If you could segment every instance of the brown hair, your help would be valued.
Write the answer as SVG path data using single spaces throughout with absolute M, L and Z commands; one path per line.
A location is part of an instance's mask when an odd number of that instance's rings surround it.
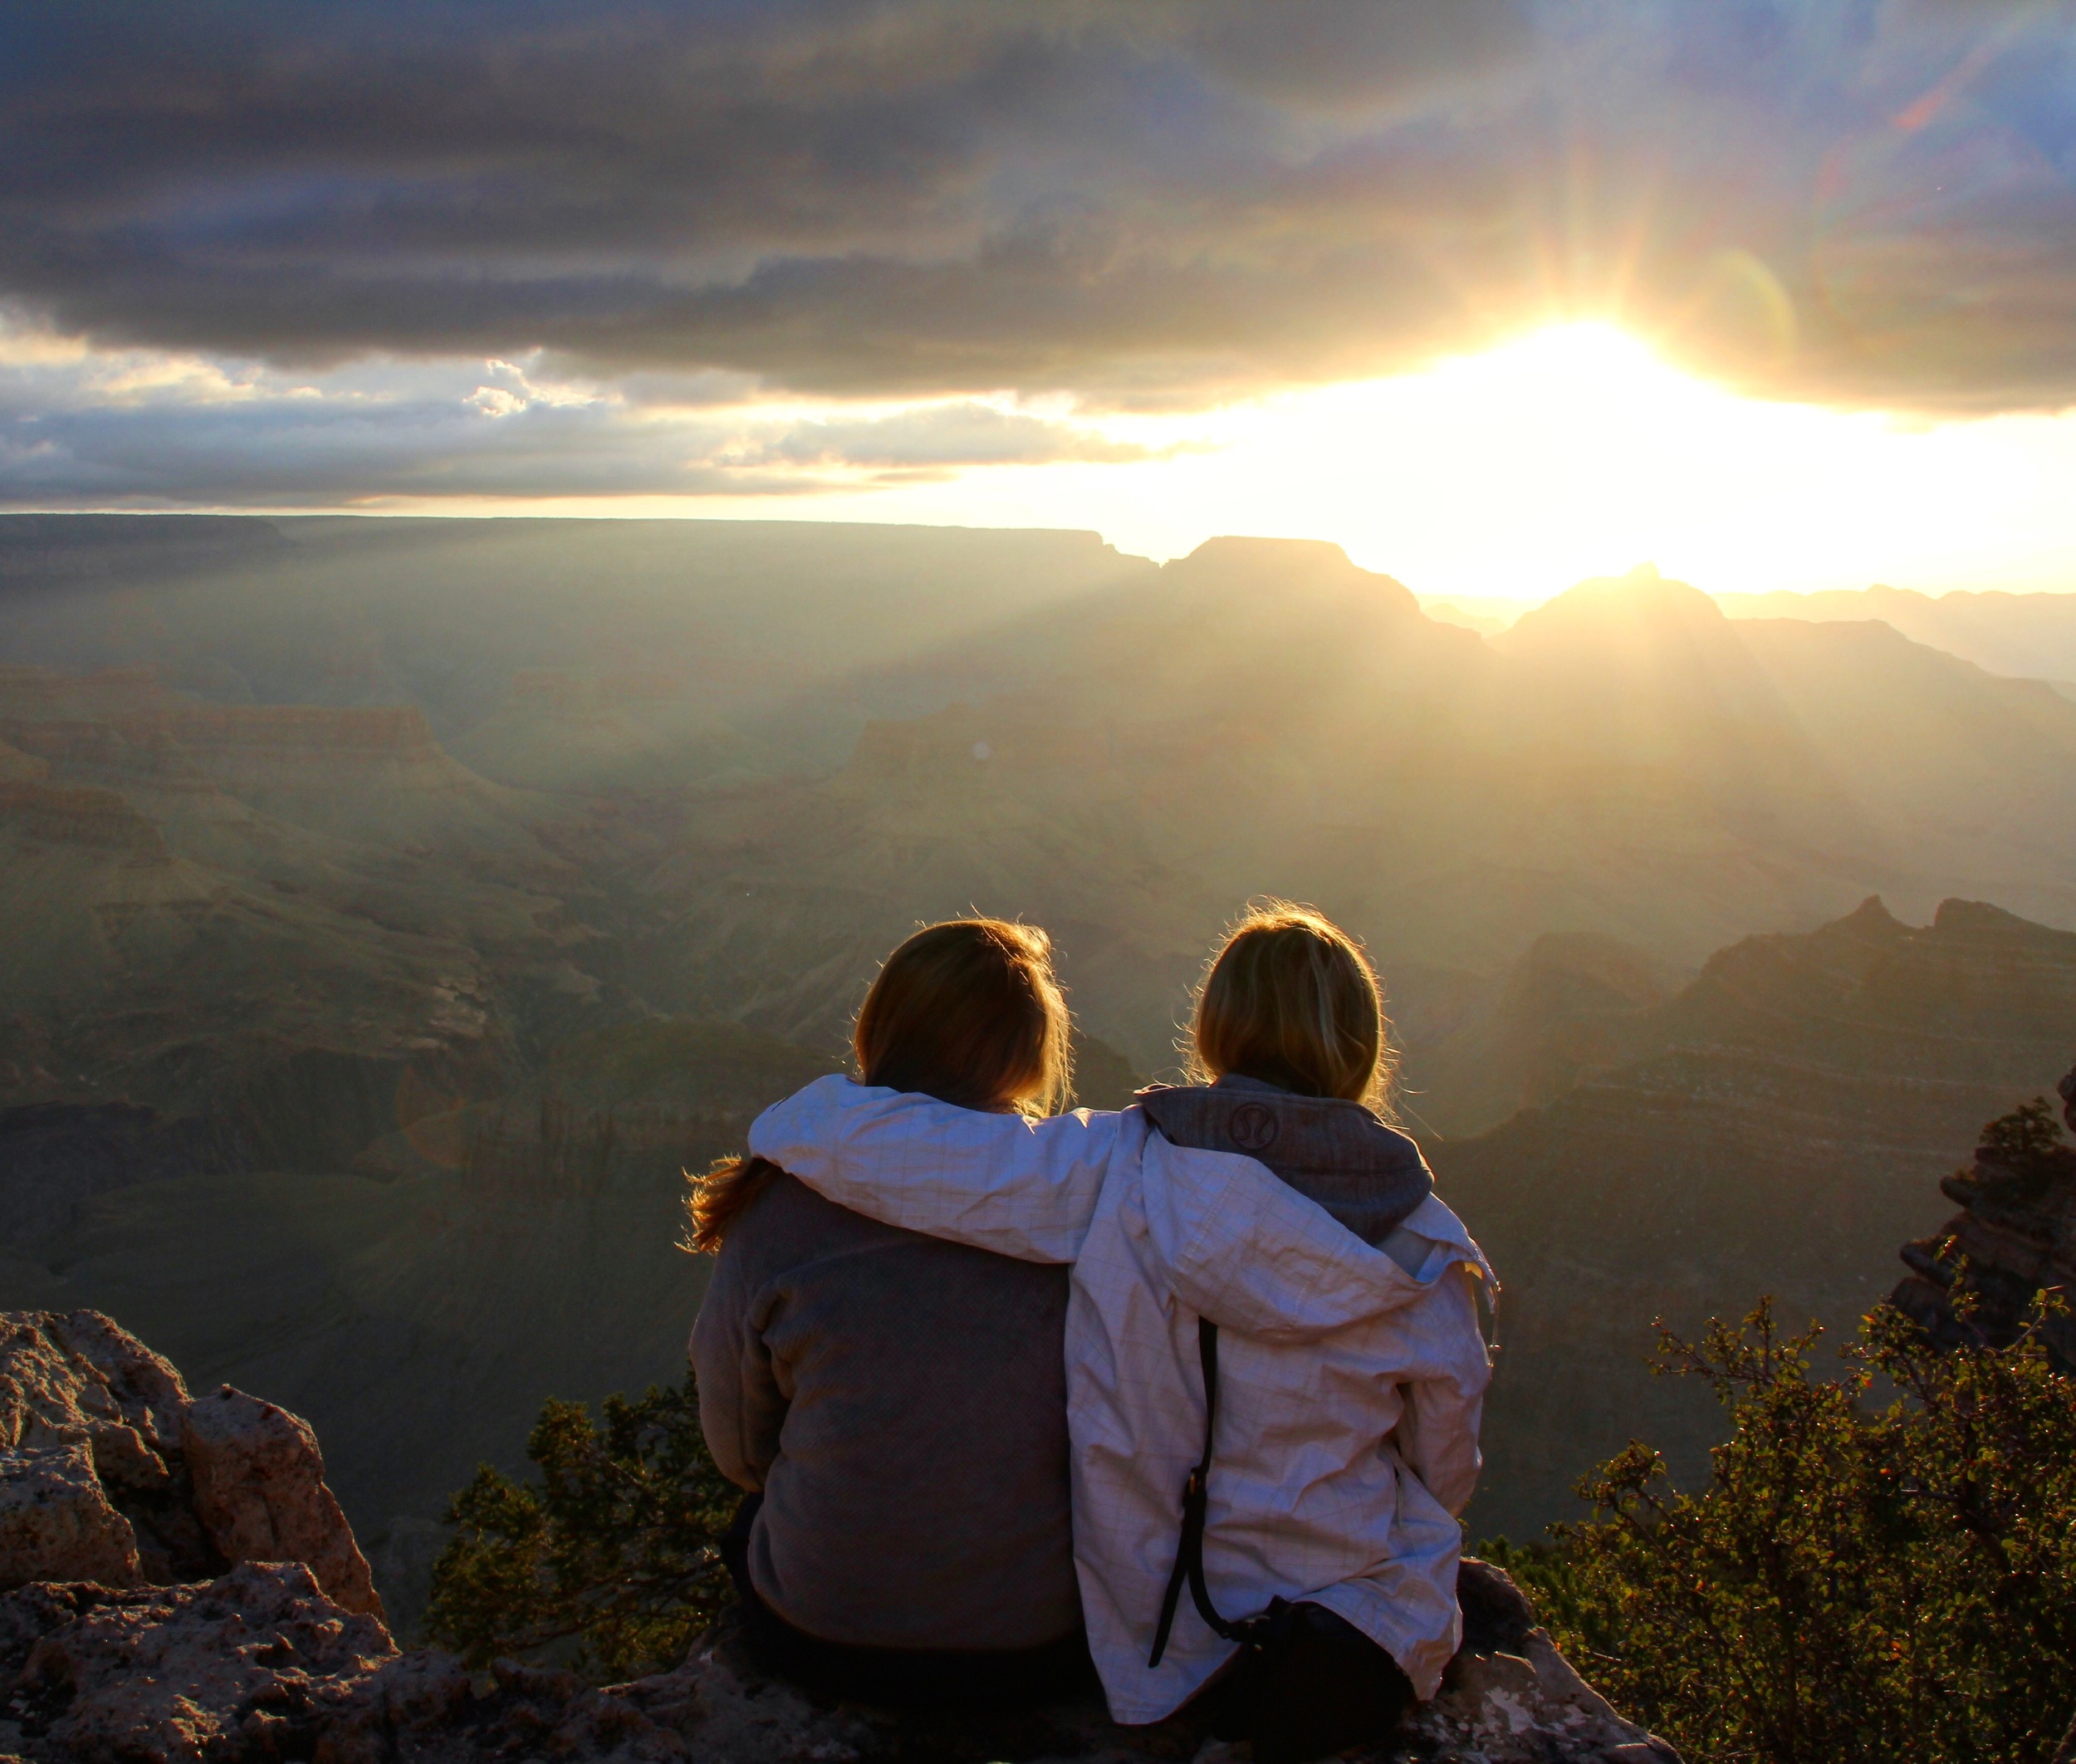
M 852 1041 L 860 1079 L 868 1085 L 925 1094 L 961 1107 L 996 1112 L 1050 1113 L 1067 1101 L 1070 1089 L 1070 1018 L 1051 966 L 1050 938 L 1040 929 L 995 919 L 970 919 L 932 924 L 912 935 L 886 959 L 868 992 L 854 1023 Z M 699 1254 L 718 1249 L 727 1231 L 778 1169 L 761 1158 L 723 1160 L 693 1182 L 686 1207 L 691 1224 L 683 1246 Z
M 1380 992 L 1374 973 L 1359 944 L 1315 909 L 1274 899 L 1252 907 L 1229 931 L 1199 987 L 1195 1007 L 1190 1068 L 1199 1080 L 1231 1076 L 1253 1077 L 1304 1095 L 1359 1101 L 1384 1114 L 1392 1062 Z

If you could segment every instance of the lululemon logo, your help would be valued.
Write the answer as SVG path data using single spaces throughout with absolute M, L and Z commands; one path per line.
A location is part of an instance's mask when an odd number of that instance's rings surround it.
M 1233 1143 L 1246 1153 L 1257 1153 L 1269 1148 L 1278 1136 L 1279 1125 L 1275 1111 L 1262 1104 L 1250 1102 L 1236 1108 L 1229 1121 L 1228 1134 Z

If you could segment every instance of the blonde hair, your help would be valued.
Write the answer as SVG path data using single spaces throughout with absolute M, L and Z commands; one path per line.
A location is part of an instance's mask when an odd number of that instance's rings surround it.
M 1052 968 L 1050 939 L 1039 928 L 980 918 L 939 923 L 916 932 L 889 956 L 870 986 L 855 1020 L 852 1040 L 859 1073 L 864 1084 L 926 1094 L 967 1109 L 1041 1115 L 1062 1107 L 1071 1093 L 1070 1015 Z M 692 1182 L 685 1247 L 699 1254 L 718 1249 L 728 1228 L 778 1169 L 765 1159 L 725 1159 Z
M 1304 1095 L 1361 1102 L 1384 1115 L 1393 1062 L 1378 982 L 1359 944 L 1314 908 L 1271 899 L 1254 905 L 1229 931 L 1210 964 L 1196 997 L 1189 1065 L 1192 1078 L 1205 1082 L 1231 1075 L 1256 1078 Z

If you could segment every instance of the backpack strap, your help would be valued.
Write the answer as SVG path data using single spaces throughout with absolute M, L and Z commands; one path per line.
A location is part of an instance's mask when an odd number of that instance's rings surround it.
M 1207 1512 L 1207 1486 L 1214 1444 L 1217 1404 L 1217 1325 L 1201 1316 L 1198 1320 L 1199 1355 L 1206 1394 L 1207 1422 L 1202 1453 L 1188 1474 L 1182 1495 L 1182 1524 L 1176 1559 L 1166 1588 L 1148 1666 L 1158 1667 L 1170 1638 L 1182 1586 L 1187 1583 L 1197 1610 L 1209 1628 L 1222 1638 L 1254 1649 L 1266 1644 L 1285 1604 L 1280 1598 L 1273 1601 L 1266 1611 L 1235 1624 L 1221 1616 L 1210 1596 L 1203 1568 L 1202 1551 Z

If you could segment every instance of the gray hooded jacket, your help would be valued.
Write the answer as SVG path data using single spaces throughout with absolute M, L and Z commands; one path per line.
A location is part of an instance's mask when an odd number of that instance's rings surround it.
M 1255 1159 L 1371 1246 L 1385 1249 L 1408 1218 L 1432 1192 L 1432 1177 L 1416 1144 L 1356 1102 L 1305 1096 L 1256 1079 L 1229 1075 L 1209 1086 L 1157 1086 L 1141 1092 L 1136 1100 L 1163 1136 L 1178 1147 L 1241 1154 Z

